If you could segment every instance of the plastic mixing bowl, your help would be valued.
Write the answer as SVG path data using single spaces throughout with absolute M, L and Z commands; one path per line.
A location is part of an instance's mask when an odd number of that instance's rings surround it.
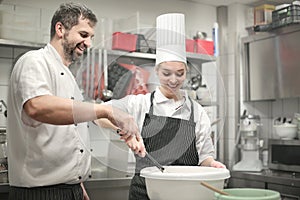
M 222 190 L 224 186 L 224 180 L 230 177 L 229 170 L 225 169 L 209 167 L 189 166 L 165 166 L 165 170 L 163 173 L 156 167 L 151 167 L 145 168 L 141 170 L 141 176 L 145 177 L 147 192 L 150 199 L 161 200 L 172 200 L 176 199 L 189 200 L 212 200 L 214 196 L 214 192 L 211 190 L 200 184 L 202 180 L 218 189 Z
M 218 193 L 215 193 L 215 197 L 214 200 L 279 200 L 281 199 L 280 194 L 280 193 L 276 191 L 263 189 L 245 188 L 234 188 L 232 189 L 226 189 L 223 191 L 230 194 L 228 195 L 222 195 Z

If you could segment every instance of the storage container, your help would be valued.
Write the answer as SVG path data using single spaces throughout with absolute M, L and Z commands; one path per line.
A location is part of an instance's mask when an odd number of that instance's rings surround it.
M 272 28 L 277 28 L 291 24 L 298 23 L 300 22 L 300 5 L 291 5 L 280 9 L 276 10 L 272 12 Z
M 112 49 L 115 50 L 122 50 L 132 52 L 136 51 L 137 47 L 137 42 L 138 36 L 134 34 L 118 32 L 114 32 L 112 38 Z
M 268 24 L 272 22 L 272 11 L 276 10 L 274 5 L 264 4 L 263 5 L 255 7 L 254 10 L 254 23 L 255 27 L 257 25 Z
M 195 40 L 191 39 L 186 39 L 186 52 L 189 52 L 194 53 L 195 51 Z
M 203 54 L 214 55 L 214 43 L 213 41 L 198 39 L 196 39 L 195 42 L 196 46 L 195 44 L 196 53 Z

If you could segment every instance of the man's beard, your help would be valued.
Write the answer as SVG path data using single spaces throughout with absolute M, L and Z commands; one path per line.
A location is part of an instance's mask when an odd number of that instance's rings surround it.
M 79 56 L 76 54 L 75 49 L 76 49 L 76 45 L 74 43 L 70 43 L 66 37 L 64 37 L 63 46 L 64 56 L 67 61 L 72 62 L 79 60 Z

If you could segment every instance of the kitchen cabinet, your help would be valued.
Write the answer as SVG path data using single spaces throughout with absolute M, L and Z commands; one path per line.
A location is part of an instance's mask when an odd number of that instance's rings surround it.
M 299 52 L 300 54 L 300 26 L 297 24 L 288 26 L 268 32 L 265 32 L 249 36 L 242 39 L 243 47 L 244 73 L 245 73 L 244 84 L 245 95 L 244 99 L 250 101 L 279 99 L 284 98 L 300 97 L 300 90 L 299 86 L 300 82 L 298 75 L 300 71 L 299 65 L 300 61 Z
M 272 170 L 267 169 L 260 172 L 249 172 L 235 171 L 231 171 L 231 176 L 228 183 L 228 188 L 243 188 L 248 187 L 253 188 L 268 189 L 277 191 L 281 193 L 282 200 L 300 200 L 300 173 L 286 172 L 282 171 Z

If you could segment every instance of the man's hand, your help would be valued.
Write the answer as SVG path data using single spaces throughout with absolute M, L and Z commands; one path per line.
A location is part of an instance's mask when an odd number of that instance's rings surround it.
M 112 111 L 109 113 L 108 118 L 117 128 L 118 126 L 118 134 L 125 140 L 130 139 L 128 138 L 133 137 L 137 139 L 137 141 L 140 141 L 141 139 L 140 133 L 137 125 L 136 122 L 132 116 L 125 112 L 117 108 L 113 107 L 112 106 Z

